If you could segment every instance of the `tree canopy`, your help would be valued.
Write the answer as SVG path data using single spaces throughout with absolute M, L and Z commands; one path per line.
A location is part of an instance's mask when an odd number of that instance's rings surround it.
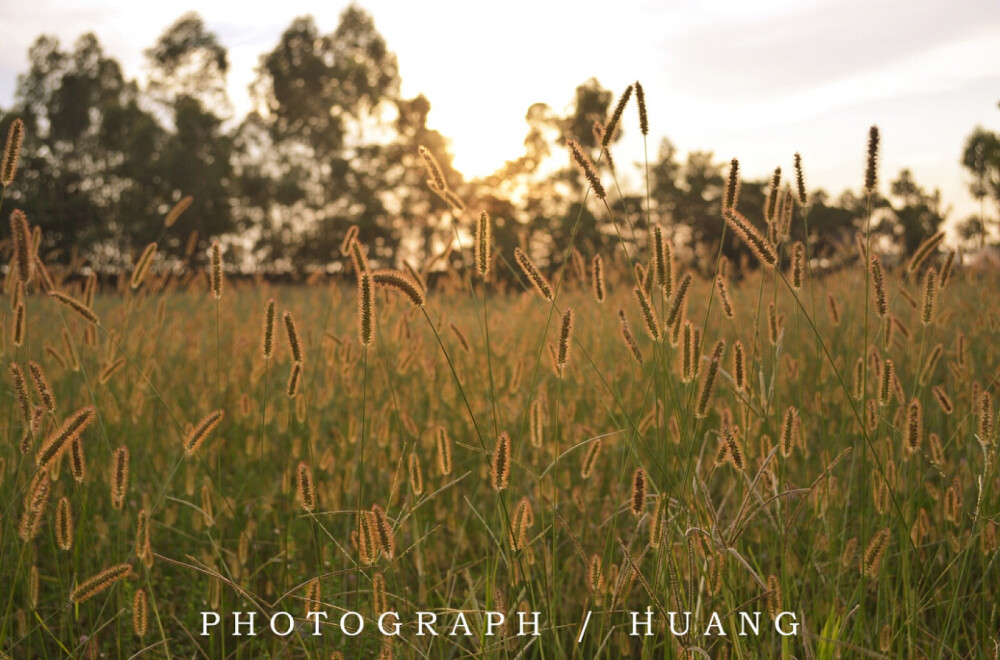
M 157 240 L 163 263 L 201 257 L 210 240 L 222 240 L 234 249 L 234 262 L 243 270 L 299 273 L 339 267 L 338 247 L 352 225 L 380 265 L 425 264 L 467 234 L 481 209 L 494 216 L 500 252 L 522 246 L 542 263 L 560 263 L 571 242 L 583 254 L 645 246 L 652 222 L 664 226 L 683 259 L 709 268 L 720 252 L 736 264 L 747 261 L 747 248 L 724 228 L 722 203 L 729 166 L 709 152 L 694 151 L 681 158 L 669 139 L 663 138 L 647 169 L 638 168 L 639 189 L 615 190 L 604 205 L 584 196 L 588 181 L 566 155 L 565 143 L 572 138 L 590 155 L 601 177 L 610 181 L 622 168 L 600 144 L 616 95 L 592 78 L 567 91 L 568 104 L 562 111 L 539 102 L 526 109 L 523 151 L 491 176 L 468 181 L 452 166 L 448 138 L 426 125 L 432 102 L 424 96 L 403 97 L 397 59 L 368 13 L 351 4 L 330 33 L 323 33 L 309 15 L 293 19 L 271 51 L 261 54 L 252 88 L 253 110 L 236 118 L 227 94 L 228 51 L 197 13 L 182 14 L 146 51 L 145 78 L 130 81 L 93 34 L 85 34 L 66 50 L 55 37 L 41 35 L 29 49 L 29 69 L 18 78 L 14 105 L 0 112 L 0 131 L 20 116 L 26 126 L 21 171 L 6 196 L 42 230 L 42 250 L 52 259 L 86 258 L 96 270 L 127 268 L 146 244 Z M 889 197 L 871 200 L 880 213 L 876 231 L 902 255 L 910 253 L 945 220 L 938 192 L 927 193 L 905 168 L 891 184 Z M 837 198 L 815 189 L 804 209 L 797 209 L 789 234 L 822 258 L 851 243 L 868 209 L 863 193 L 846 192 Z M 979 127 L 969 137 L 960 160 L 970 173 L 970 190 L 975 198 L 1000 204 L 1000 139 Z M 743 181 L 738 204 L 742 214 L 762 225 L 770 181 Z M 426 184 L 421 145 L 438 161 L 453 198 L 445 200 Z M 169 228 L 162 221 L 169 210 L 188 196 L 193 201 Z M 969 233 L 985 240 L 985 217 Z M 608 140 L 613 145 L 632 124 L 624 123 Z

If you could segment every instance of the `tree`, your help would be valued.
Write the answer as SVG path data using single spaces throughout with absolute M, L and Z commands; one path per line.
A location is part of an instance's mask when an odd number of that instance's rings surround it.
M 335 32 L 321 36 L 311 16 L 294 19 L 272 51 L 262 56 L 253 90 L 258 107 L 243 123 L 235 136 L 239 152 L 237 171 L 246 178 L 239 194 L 250 210 L 243 220 L 254 228 L 257 239 L 257 257 L 274 262 L 278 268 L 298 269 L 308 263 L 328 263 L 351 223 L 358 225 L 361 239 L 372 247 L 374 257 L 388 259 L 399 244 L 400 233 L 390 212 L 385 171 L 391 165 L 393 134 L 387 129 L 387 118 L 399 97 L 398 64 L 368 14 L 351 4 L 342 14 Z
M 233 183 L 233 139 L 223 130 L 223 121 L 232 112 L 225 86 L 229 55 L 215 35 L 207 30 L 201 18 L 196 13 L 187 13 L 167 29 L 152 48 L 145 51 L 150 71 L 147 88 L 150 96 L 159 104 L 165 122 L 173 128 L 164 144 L 160 170 L 167 199 L 157 209 L 159 215 L 165 214 L 171 206 L 185 196 L 191 195 L 194 201 L 162 239 L 162 252 L 178 254 L 184 249 L 192 232 L 196 232 L 203 247 L 214 237 L 232 232 L 236 227 L 232 209 Z
M 144 51 L 150 70 L 147 88 L 151 97 L 168 108 L 173 108 L 177 99 L 185 97 L 198 101 L 204 110 L 222 118 L 228 118 L 232 110 L 226 90 L 226 76 L 229 67 L 227 50 L 219 43 L 217 36 L 206 29 L 204 22 L 197 13 L 190 12 L 183 15 L 160 36 L 154 46 Z
M 981 209 L 987 196 L 991 196 L 996 203 L 1000 206 L 1000 138 L 994 133 L 977 126 L 967 139 L 964 147 L 961 163 L 972 174 L 973 180 L 969 185 L 971 194 L 980 202 Z M 979 227 L 980 231 L 980 247 L 984 246 L 986 230 L 984 212 L 981 210 Z
M 78 39 L 71 52 L 63 52 L 56 38 L 40 36 L 29 50 L 30 70 L 18 78 L 13 114 L 23 117 L 26 127 L 23 172 L 11 197 L 43 231 L 43 249 L 66 256 L 83 246 L 98 266 L 116 265 L 145 232 L 149 221 L 164 198 L 158 175 L 159 161 L 166 134 L 152 116 L 141 108 L 137 84 L 125 81 L 118 63 L 105 55 L 95 35 L 87 33 Z
M 940 192 L 936 190 L 932 195 L 928 195 L 915 181 L 909 169 L 903 169 L 896 180 L 890 183 L 891 195 L 899 200 L 899 206 L 895 210 L 897 225 L 894 231 L 896 240 L 905 256 L 913 254 L 922 242 L 937 231 L 944 219 L 940 211 Z

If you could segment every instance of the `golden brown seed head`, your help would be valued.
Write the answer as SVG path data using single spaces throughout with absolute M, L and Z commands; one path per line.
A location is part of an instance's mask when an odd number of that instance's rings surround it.
M 656 282 L 661 288 L 665 288 L 670 280 L 672 274 L 668 262 L 668 252 L 670 248 L 664 238 L 661 225 L 654 225 L 652 235 L 652 244 L 651 273 L 655 278 Z
M 794 156 L 794 166 L 796 178 L 796 190 L 799 202 L 803 207 L 806 206 L 808 200 L 805 186 L 801 155 L 797 151 Z
M 283 315 L 283 320 L 289 345 L 292 352 L 293 362 L 301 364 L 303 361 L 302 351 L 296 326 L 293 318 L 290 312 L 285 311 Z
M 131 564 L 120 564 L 106 569 L 77 585 L 70 593 L 69 599 L 71 603 L 78 604 L 87 600 L 106 590 L 115 583 L 126 578 L 131 574 L 132 568 Z
M 890 540 L 890 529 L 887 527 L 878 531 L 873 537 L 866 548 L 862 564 L 862 571 L 864 575 L 870 578 L 874 578 L 878 575 L 882 561 Z
M 595 298 L 598 303 L 603 303 L 605 298 L 605 287 L 603 261 L 600 255 L 596 254 L 593 259 L 591 265 L 592 285 Z
M 994 440 L 994 413 L 992 407 L 992 398 L 989 390 L 984 390 L 979 394 L 978 409 L 978 438 L 983 447 L 987 447 L 992 445 Z
M 20 151 L 23 139 L 24 129 L 23 119 L 17 118 L 11 124 L 9 128 L 2 158 L 0 161 L 0 186 L 7 187 L 11 185 L 16 174 Z
M 63 422 L 61 426 L 48 437 L 36 454 L 36 465 L 40 471 L 47 471 L 50 466 L 68 449 L 73 438 L 78 437 L 92 420 L 95 412 L 93 406 L 85 406 L 75 412 Z
M 387 287 L 403 294 L 414 306 L 422 307 L 425 301 L 424 297 L 424 293 L 419 284 L 401 271 L 394 269 L 380 269 L 372 272 L 371 276 L 375 284 Z
M 221 248 L 217 240 L 212 242 L 211 249 L 211 285 L 212 291 L 216 299 L 219 300 L 222 294 L 223 280 L 222 260 L 221 253 Z
M 880 376 L 879 401 L 879 405 L 884 407 L 888 404 L 892 392 L 893 382 L 895 375 L 894 362 L 890 359 L 885 359 Z
M 950 250 L 941 269 L 940 278 L 940 288 L 944 288 L 947 284 L 950 278 L 951 272 L 954 265 L 956 254 L 955 250 Z
M 874 125 L 870 127 L 868 140 L 867 153 L 867 162 L 865 174 L 865 189 L 868 193 L 872 193 L 875 189 L 877 181 L 877 174 L 876 174 L 880 137 L 878 127 Z
M 30 425 L 32 417 L 31 404 L 23 370 L 17 362 L 11 362 L 9 368 L 13 381 L 13 385 L 21 412 L 22 421 L 26 427 Z
M 771 180 L 768 199 L 767 197 L 764 210 L 764 216 L 769 225 L 774 223 L 778 204 L 778 195 L 780 190 L 781 176 L 781 167 L 776 167 Z
M 600 555 L 595 553 L 591 557 L 588 566 L 587 584 L 588 588 L 591 592 L 596 594 L 601 592 L 604 587 L 604 580 L 602 568 L 602 560 Z
M 70 443 L 71 471 L 75 481 L 79 483 L 83 481 L 86 475 L 86 465 L 81 436 L 77 434 L 72 439 Z
M 696 409 L 696 418 L 702 418 L 707 417 L 713 398 L 720 360 L 722 359 L 725 347 L 725 340 L 719 339 L 715 345 L 711 359 L 703 379 Z
M 418 148 L 418 152 L 423 160 L 431 181 L 433 184 L 432 188 L 436 188 L 435 192 L 443 194 L 448 188 L 441 168 L 433 154 L 425 147 L 421 145 Z
M 507 488 L 510 476 L 511 444 L 509 434 L 505 431 L 500 433 L 495 444 L 491 469 L 491 484 L 494 490 L 501 491 Z
M 643 361 L 642 355 L 631 331 L 630 326 L 625 315 L 624 310 L 619 310 L 620 328 L 621 334 L 626 345 L 632 354 L 637 364 L 642 365 Z
M 127 447 L 119 447 L 114 454 L 112 461 L 112 471 L 113 479 L 111 489 L 111 498 L 112 508 L 119 511 L 123 508 L 128 487 L 129 479 L 130 456 Z
M 581 468 L 581 478 L 588 479 L 592 473 L 600 454 L 602 443 L 602 439 L 598 438 L 589 443 L 588 451 L 586 453 Z
M 723 427 L 722 441 L 725 446 L 725 458 L 737 471 L 743 471 L 746 466 L 745 455 L 742 444 L 739 437 L 739 427 L 727 424 Z
M 491 259 L 492 235 L 492 223 L 488 213 L 484 210 L 481 214 L 477 222 L 477 226 L 475 246 L 475 260 L 477 271 L 484 279 L 488 276 Z
M 606 149 L 614 138 L 621 116 L 628 101 L 633 91 L 633 85 L 629 84 L 620 97 L 615 107 L 604 128 L 601 145 L 602 149 Z
M 463 332 L 453 323 L 449 323 L 449 326 L 452 332 L 458 340 L 464 351 L 464 352 L 469 353 L 471 352 L 471 346 L 468 341 Z
M 735 387 L 737 391 L 743 391 L 746 385 L 746 367 L 744 350 L 741 340 L 736 340 L 734 344 L 733 369 L 733 376 Z
M 379 548 L 374 514 L 370 511 L 364 510 L 359 512 L 358 531 L 358 544 L 359 556 L 362 564 L 371 565 L 375 563 Z
M 14 246 L 14 256 L 16 264 L 16 272 L 19 282 L 26 283 L 30 281 L 34 264 L 31 231 L 28 224 L 27 217 L 22 211 L 16 209 L 11 213 L 10 220 L 11 233 Z
M 645 470 L 640 467 L 635 470 L 632 477 L 631 512 L 637 517 L 644 513 L 647 493 L 647 478 Z
M 304 510 L 311 513 L 316 508 L 316 491 L 314 486 L 312 469 L 307 462 L 300 461 L 297 467 L 297 477 L 296 481 L 297 489 L 297 499 Z
M 647 332 L 654 341 L 659 339 L 660 335 L 660 329 L 658 320 L 654 309 L 644 290 L 640 287 L 636 287 L 634 290 L 635 295 L 639 303 L 640 309 Z
M 299 386 L 301 381 L 302 371 L 302 364 L 299 362 L 294 362 L 292 366 L 286 386 L 286 394 L 288 398 L 293 398 L 297 395 Z
M 146 276 L 155 257 L 158 246 L 156 242 L 152 242 L 146 247 L 137 261 L 131 277 L 130 288 L 134 291 L 140 288 Z
M 912 453 L 918 451 L 922 440 L 923 432 L 922 406 L 918 398 L 913 398 L 909 405 L 907 412 L 907 426 L 905 438 L 905 445 L 907 450 Z
M 574 161 L 581 170 L 588 181 L 596 196 L 602 200 L 606 200 L 606 193 L 604 188 L 600 181 L 593 164 L 583 151 L 581 147 L 575 140 L 569 139 L 566 144 Z M 604 137 L 607 138 L 607 130 Z
M 390 559 L 394 558 L 395 554 L 395 541 L 393 532 L 391 526 L 388 521 L 384 510 L 379 505 L 375 504 L 371 509 L 375 525 L 375 531 L 379 545 L 386 556 Z
M 933 234 L 923 241 L 914 253 L 907 268 L 907 273 L 912 273 L 918 270 L 924 261 L 934 253 L 945 238 L 945 234 L 942 230 Z
M 728 286 L 725 278 L 721 273 L 716 276 L 716 288 L 719 294 L 720 301 L 724 315 L 730 320 L 734 320 L 734 312 L 729 295 Z
M 51 291 L 48 295 L 70 308 L 87 321 L 92 324 L 99 325 L 99 319 L 89 307 L 69 296 L 58 291 Z
M 184 442 L 185 456 L 191 456 L 196 452 L 205 440 L 219 424 L 224 416 L 224 410 L 216 410 L 205 417 L 200 421 L 188 435 Z
M 751 250 L 755 256 L 763 265 L 774 266 L 777 262 L 777 254 L 768 240 L 750 223 L 748 219 L 735 209 L 731 209 L 725 215 L 727 224 Z
M 802 287 L 805 267 L 805 245 L 801 242 L 796 242 L 793 247 L 792 280 L 792 286 L 797 290 Z
M 772 346 L 776 346 L 778 343 L 780 331 L 776 309 L 774 302 L 773 301 L 768 304 L 768 317 L 769 339 Z
M 772 573 L 767 580 L 767 587 L 768 591 L 767 602 L 768 614 L 773 618 L 783 611 L 782 594 L 781 586 L 778 577 Z
M 133 630 L 135 635 L 141 638 L 147 634 L 148 624 L 148 615 L 146 591 L 143 589 L 138 589 L 135 594 L 133 600 Z
M 557 354 L 557 360 L 558 372 L 560 376 L 563 374 L 566 365 L 568 361 L 570 348 L 572 341 L 574 319 L 574 315 L 571 308 L 567 308 L 562 317 Z
M 553 295 L 551 287 L 549 283 L 540 272 L 528 256 L 520 247 L 514 249 L 515 260 L 522 271 L 538 292 L 545 300 L 553 301 Z
M 419 456 L 415 451 L 410 453 L 408 465 L 408 472 L 410 487 L 413 494 L 418 496 L 422 494 L 424 489 L 422 466 Z
M 634 84 L 638 108 L 640 131 L 643 136 L 647 136 L 649 128 L 648 123 L 647 110 L 643 88 L 637 80 Z
M 364 271 L 359 275 L 358 284 L 359 289 L 358 298 L 358 317 L 360 342 L 365 346 L 371 346 L 374 342 L 374 284 L 372 276 L 368 271 Z
M 924 290 L 921 319 L 923 325 L 929 325 L 933 322 L 935 315 L 937 303 L 938 287 L 938 275 L 936 269 L 930 268 L 925 275 Z
M 165 217 L 164 222 L 164 228 L 170 228 L 177 221 L 182 213 L 190 206 L 193 201 L 193 197 L 189 195 L 178 201 L 171 209 Z
M 735 210 L 738 203 L 741 184 L 739 172 L 739 162 L 737 158 L 733 158 L 731 162 L 725 190 L 724 200 L 722 209 L 723 213 Z
M 782 456 L 786 458 L 790 457 L 794 448 L 794 442 L 793 435 L 796 418 L 798 414 L 796 408 L 790 406 L 784 415 L 779 440 L 779 445 Z
M 264 329 L 262 341 L 262 352 L 265 359 L 269 359 L 273 351 L 273 340 L 275 317 L 275 301 L 273 298 L 268 301 L 265 309 L 264 322 Z
M 356 274 L 360 277 L 361 274 L 369 270 L 367 259 L 364 247 L 356 237 L 350 241 L 349 249 L 353 267 Z
M 887 296 L 882 267 L 880 260 L 877 255 L 872 255 L 870 262 L 870 269 L 875 296 L 874 303 L 877 312 L 879 316 L 884 318 L 888 312 Z
M 518 503 L 515 509 L 511 524 L 511 528 L 509 538 L 511 549 L 516 552 L 525 548 L 527 544 L 527 532 L 533 523 L 533 513 L 530 502 L 527 497 L 523 497 Z
M 449 475 L 452 470 L 452 461 L 451 440 L 446 430 L 443 426 L 439 426 L 436 433 L 437 451 L 437 459 L 439 472 L 445 476 Z
M 353 243 L 356 241 L 358 234 L 358 229 L 357 225 L 351 225 L 346 231 L 340 246 L 340 254 L 345 257 L 351 253 Z
M 55 527 L 57 544 L 61 550 L 67 551 L 71 549 L 74 541 L 74 524 L 70 502 L 67 497 L 61 497 L 57 505 Z

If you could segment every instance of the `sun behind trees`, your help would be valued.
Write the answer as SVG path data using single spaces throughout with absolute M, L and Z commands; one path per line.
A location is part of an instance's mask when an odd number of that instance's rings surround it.
M 366 11 L 351 4 L 330 33 L 323 33 L 310 16 L 293 19 L 271 51 L 261 54 L 252 88 L 253 107 L 244 117 L 235 116 L 225 86 L 231 63 L 225 46 L 196 13 L 184 14 L 145 51 L 146 67 L 141 79 L 129 80 L 93 34 L 84 34 L 67 50 L 53 36 L 40 36 L 28 51 L 30 67 L 19 79 L 13 107 L 0 111 L 0 132 L 23 120 L 23 157 L 32 174 L 10 183 L 7 195 L 41 230 L 41 250 L 65 265 L 77 254 L 103 274 L 134 265 L 147 245 L 158 243 L 152 270 L 175 272 L 204 260 L 204 250 L 214 239 L 226 243 L 235 272 L 301 276 L 338 267 L 334 254 L 352 225 L 380 268 L 426 263 L 474 231 L 475 215 L 484 210 L 500 225 L 516 229 L 498 234 L 501 249 L 529 246 L 532 259 L 560 265 L 575 224 L 578 244 L 604 250 L 623 240 L 634 249 L 643 243 L 650 221 L 667 227 L 679 251 L 706 271 L 719 248 L 738 269 L 751 254 L 743 243 L 725 235 L 720 222 L 725 169 L 712 153 L 693 151 L 682 162 L 668 138 L 651 145 L 656 156 L 649 164 L 649 195 L 627 189 L 612 198 L 609 211 L 635 213 L 633 232 L 619 237 L 601 208 L 579 203 L 585 180 L 568 160 L 567 140 L 594 156 L 600 176 L 633 166 L 612 160 L 613 147 L 636 125 L 614 120 L 620 104 L 646 98 L 641 88 L 618 98 L 593 78 L 575 87 L 563 112 L 538 102 L 527 109 L 524 152 L 496 165 L 495 175 L 469 180 L 451 166 L 447 136 L 426 126 L 432 102 L 422 95 L 402 97 L 398 60 Z M 891 243 L 902 260 L 945 220 L 938 194 L 925 192 L 905 169 L 890 188 L 891 196 L 873 198 L 878 239 Z M 807 220 L 792 227 L 792 239 L 805 243 L 824 264 L 839 266 L 838 250 L 849 243 L 867 211 L 862 192 L 846 192 L 836 198 L 819 189 L 803 197 L 804 187 L 796 195 Z M 975 178 L 972 193 L 982 200 L 994 196 L 995 140 L 981 130 L 971 137 L 963 160 Z M 418 166 L 420 144 L 440 163 L 452 200 L 442 199 L 426 186 Z M 762 211 L 769 191 L 764 181 L 744 181 L 740 210 L 749 217 Z M 983 227 L 983 215 L 962 225 L 963 236 L 972 240 Z M 164 223 L 172 208 L 187 198 L 191 205 Z M 641 133 L 649 133 L 649 116 L 639 116 Z

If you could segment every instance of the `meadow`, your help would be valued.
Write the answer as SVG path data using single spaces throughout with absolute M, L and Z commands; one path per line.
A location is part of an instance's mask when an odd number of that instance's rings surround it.
M 0 649 L 10 657 L 333 658 L 594 657 L 697 658 L 997 658 L 999 508 L 995 413 L 997 307 L 994 272 L 969 269 L 935 236 L 901 264 L 880 256 L 864 230 L 837 256 L 842 267 L 815 274 L 806 247 L 785 238 L 801 211 L 794 189 L 775 186 L 767 218 L 746 219 L 738 210 L 738 175 L 732 174 L 723 221 L 757 256 L 741 265 L 719 258 L 709 278 L 677 259 L 666 228 L 654 227 L 633 251 L 626 242 L 600 256 L 566 245 L 566 267 L 553 271 L 524 251 L 495 252 L 489 216 L 466 212 L 472 242 L 455 238 L 456 260 L 434 270 L 391 271 L 367 265 L 366 247 L 349 236 L 338 256 L 345 273 L 287 286 L 233 275 L 216 244 L 207 269 L 160 273 L 152 250 L 116 281 L 40 262 L 28 219 L 13 212 L 4 288 L 0 436 Z M 579 158 L 597 206 L 606 199 L 592 164 Z M 398 636 L 379 633 L 378 618 L 392 610 L 401 625 Z M 436 614 L 435 637 L 419 623 Z

